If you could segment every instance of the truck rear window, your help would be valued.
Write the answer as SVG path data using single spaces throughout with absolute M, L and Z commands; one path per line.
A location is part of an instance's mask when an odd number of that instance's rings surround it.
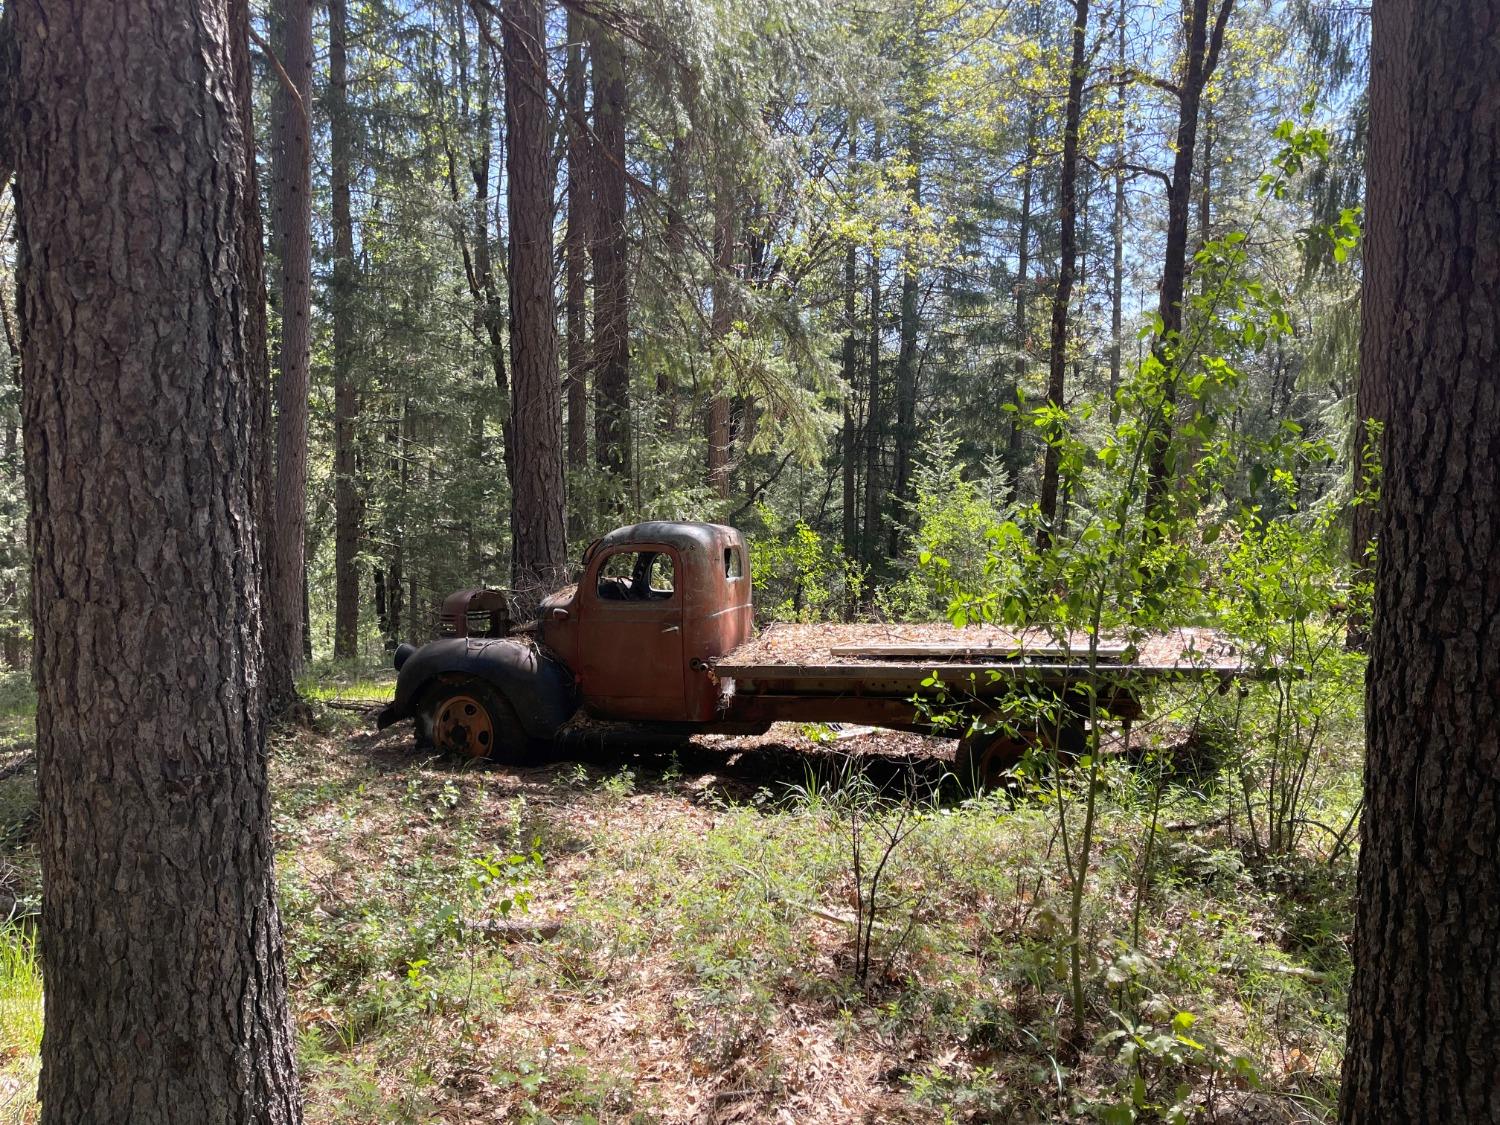
M 726 547 L 724 551 L 725 569 L 726 578 L 735 579 L 743 577 L 743 565 L 740 547 Z

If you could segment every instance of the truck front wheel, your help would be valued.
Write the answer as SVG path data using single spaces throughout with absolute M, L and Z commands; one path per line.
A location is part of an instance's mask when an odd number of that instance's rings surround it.
M 478 681 L 468 680 L 463 682 L 439 684 L 425 694 L 418 717 L 419 730 L 436 750 L 460 754 L 474 759 L 519 760 L 527 744 L 525 734 L 510 704 L 491 687 Z

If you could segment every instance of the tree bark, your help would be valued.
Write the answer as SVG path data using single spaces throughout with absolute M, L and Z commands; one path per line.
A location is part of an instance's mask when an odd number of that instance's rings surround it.
M 1060 250 L 1059 277 L 1053 300 L 1049 356 L 1048 407 L 1062 411 L 1064 404 L 1070 305 L 1077 267 L 1077 167 L 1083 82 L 1087 68 L 1086 41 L 1089 0 L 1075 0 L 1075 5 L 1060 182 Z M 1062 436 L 1059 428 L 1048 433 L 1040 500 L 1041 525 L 1038 532 L 1038 542 L 1043 548 L 1050 544 L 1057 523 L 1060 462 L 1060 451 L 1057 445 Z
M 39 1092 L 44 1122 L 298 1122 L 300 1115 L 274 877 L 264 741 L 255 435 L 256 285 L 243 259 L 254 208 L 244 4 L 213 0 L 196 3 L 78 1 L 17 6 L 22 101 L 18 159 L 24 305 L 25 441 L 35 554 L 37 733 L 46 1030 Z
M 354 373 L 354 288 L 356 284 L 350 178 L 351 122 L 348 94 L 347 55 L 347 0 L 329 0 L 330 187 L 333 236 L 332 302 L 333 372 L 335 391 L 335 497 L 335 658 L 351 659 L 357 654 L 359 621 L 359 573 L 357 562 L 363 519 L 363 497 L 358 477 L 356 433 L 359 411 L 359 396 Z
M 1500 642 L 1500 342 L 1495 330 L 1500 295 L 1500 71 L 1500 4 L 1493 0 L 1377 0 L 1372 11 L 1378 64 L 1373 73 L 1369 192 L 1374 239 L 1366 246 L 1361 375 L 1385 395 L 1384 482 L 1367 696 L 1367 750 L 1352 994 L 1340 1116 L 1343 1122 L 1500 1121 L 1500 958 L 1500 688 L 1494 657 Z
M 279 265 L 278 289 L 281 325 L 276 392 L 275 479 L 273 514 L 267 559 L 270 575 L 266 613 L 266 673 L 272 707 L 280 708 L 296 696 L 295 678 L 304 666 L 304 556 L 307 470 L 311 271 L 310 125 L 308 114 L 313 56 L 310 0 L 279 0 L 282 30 L 280 62 L 295 89 L 278 84 L 273 100 L 277 139 L 273 154 L 276 230 Z
M 565 73 L 567 156 L 566 219 L 564 251 L 566 268 L 565 283 L 565 316 L 567 351 L 566 389 L 568 425 L 567 465 L 570 473 L 578 473 L 587 462 L 587 384 L 589 360 L 586 317 L 590 231 L 593 225 L 588 141 L 584 124 L 587 70 L 584 52 L 584 18 L 571 7 L 567 15 L 567 57 Z M 582 513 L 573 513 L 582 531 Z
M 1188 22 L 1184 74 L 1180 84 L 1179 115 L 1173 171 L 1167 191 L 1168 215 L 1158 313 L 1161 325 L 1152 350 L 1165 369 L 1163 416 L 1151 421 L 1152 439 L 1148 455 L 1147 511 L 1155 512 L 1164 498 L 1173 467 L 1168 463 L 1177 378 L 1182 359 L 1180 351 L 1187 257 L 1186 253 L 1193 181 L 1193 171 L 1202 94 L 1216 67 L 1234 0 L 1221 0 L 1210 32 L 1209 23 L 1211 0 L 1191 0 L 1191 9 L 1185 13 Z
M 590 22 L 596 151 L 594 155 L 596 238 L 593 257 L 595 281 L 593 335 L 596 461 L 610 474 L 621 498 L 628 487 L 631 464 L 628 277 L 627 262 L 624 56 L 616 34 L 596 20 Z
M 556 340 L 556 303 L 553 282 L 552 208 L 555 183 L 546 77 L 547 64 L 544 11 L 541 0 L 504 0 L 502 24 L 507 136 L 506 156 L 509 245 L 510 348 L 513 385 L 510 434 L 512 447 L 512 584 L 522 615 L 534 613 L 544 596 L 563 581 L 567 565 L 566 513 L 561 399 Z

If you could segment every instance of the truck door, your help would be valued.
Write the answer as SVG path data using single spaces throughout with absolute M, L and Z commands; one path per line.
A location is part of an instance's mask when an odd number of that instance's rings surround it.
M 586 706 L 601 717 L 677 721 L 685 719 L 683 612 L 684 595 L 680 557 L 671 548 L 632 544 L 602 554 L 592 562 L 584 576 L 582 627 L 579 640 L 582 689 Z

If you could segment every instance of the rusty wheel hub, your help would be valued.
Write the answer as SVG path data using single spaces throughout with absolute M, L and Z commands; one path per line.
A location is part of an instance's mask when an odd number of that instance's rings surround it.
M 493 722 L 486 708 L 476 698 L 461 694 L 445 699 L 436 712 L 433 727 L 433 742 L 439 749 L 453 751 L 477 758 L 488 758 L 494 746 L 495 734 Z

